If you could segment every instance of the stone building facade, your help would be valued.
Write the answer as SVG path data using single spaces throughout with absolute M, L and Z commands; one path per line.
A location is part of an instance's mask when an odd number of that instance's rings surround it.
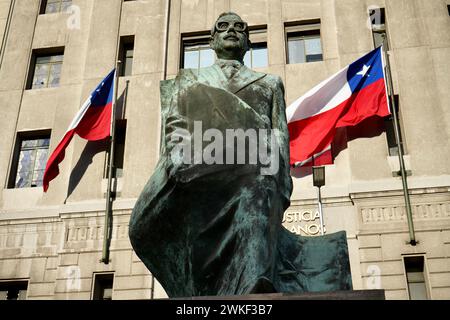
M 134 0 L 0 0 L 0 179 L 3 185 L 0 194 L 0 298 L 5 296 L 33 299 L 147 299 L 165 297 L 164 291 L 133 252 L 128 237 L 128 223 L 132 207 L 158 160 L 160 132 L 159 81 L 176 75 L 180 67 L 197 59 L 201 63 L 205 36 L 218 15 L 225 11 L 237 11 L 250 25 L 255 46 L 249 61 L 258 70 L 279 75 L 284 80 L 287 105 L 315 85 L 374 48 L 377 40 L 373 19 L 387 35 L 395 94 L 399 103 L 401 129 L 404 145 L 417 245 L 410 245 L 401 180 L 397 175 L 398 163 L 388 129 L 373 137 L 350 140 L 326 171 L 326 184 L 322 189 L 326 232 L 347 231 L 354 290 L 384 288 L 388 299 L 428 298 L 433 299 L 450 299 L 450 133 L 450 0 Z M 58 176 L 45 194 L 40 186 L 39 156 L 43 157 L 54 149 L 80 106 L 103 77 L 114 67 L 117 56 L 125 63 L 119 85 L 120 102 L 124 102 L 122 128 L 121 170 L 114 182 L 117 196 L 114 204 L 110 264 L 101 263 L 104 225 L 106 183 L 105 175 L 106 142 L 87 142 L 75 136 L 68 148 Z M 300 234 L 317 235 L 317 191 L 312 184 L 312 176 L 301 174 L 294 179 L 292 204 L 285 216 L 285 227 Z M 28 155 L 33 157 L 34 164 L 25 172 L 21 160 Z M 345 140 L 347 131 L 339 136 Z

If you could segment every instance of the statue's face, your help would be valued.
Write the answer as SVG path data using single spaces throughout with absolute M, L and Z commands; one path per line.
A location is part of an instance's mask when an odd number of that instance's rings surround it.
M 236 60 L 242 60 L 249 47 L 249 43 L 247 33 L 247 24 L 241 20 L 237 15 L 227 15 L 219 18 L 215 25 L 215 32 L 213 37 L 211 40 L 211 46 L 215 51 L 219 59 Z

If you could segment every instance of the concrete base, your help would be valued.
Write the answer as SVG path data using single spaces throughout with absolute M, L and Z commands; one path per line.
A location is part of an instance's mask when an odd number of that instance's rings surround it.
M 360 290 L 356 291 L 350 290 L 348 291 L 325 292 L 295 293 L 281 293 L 259 294 L 254 294 L 242 296 L 214 296 L 196 297 L 173 299 L 171 300 L 385 300 L 385 290 Z

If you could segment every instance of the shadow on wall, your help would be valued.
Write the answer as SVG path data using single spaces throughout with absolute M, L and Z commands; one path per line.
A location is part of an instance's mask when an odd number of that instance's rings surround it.
M 385 123 L 384 118 L 376 117 L 372 117 L 363 121 L 356 126 L 339 128 L 336 131 L 335 137 L 332 144 L 332 153 L 333 159 L 336 159 L 340 153 L 348 147 L 348 142 L 354 140 L 358 138 L 372 138 L 380 135 L 386 131 L 386 127 Z M 312 174 L 312 167 L 301 167 L 291 169 L 291 173 L 292 177 L 297 178 L 302 178 Z M 370 148 L 369 143 L 366 148 Z
M 99 153 L 105 152 L 109 150 L 109 138 L 97 141 L 88 141 L 77 163 L 71 172 L 66 199 L 64 201 L 65 204 L 66 202 L 78 185 L 90 164 L 91 164 L 94 156 Z M 126 99 L 128 87 L 128 82 L 126 88 L 117 100 L 116 107 L 116 120 L 125 118 L 126 104 Z
M 78 185 L 86 171 L 92 162 L 93 157 L 97 154 L 109 150 L 108 146 L 109 138 L 97 141 L 88 141 L 84 148 L 84 149 L 77 163 L 71 172 L 66 199 L 65 198 L 64 204 L 66 202 Z

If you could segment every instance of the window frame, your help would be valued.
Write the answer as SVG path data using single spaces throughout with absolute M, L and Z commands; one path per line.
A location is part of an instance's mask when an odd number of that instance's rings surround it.
M 402 125 L 400 113 L 400 100 L 399 95 L 394 94 L 394 101 L 397 113 L 397 121 L 400 127 L 399 133 L 400 137 L 400 146 L 397 146 L 397 143 L 395 135 L 395 129 L 394 115 L 392 112 L 390 116 L 384 118 L 384 122 L 386 135 L 386 141 L 388 152 L 389 157 L 397 157 L 399 153 L 398 148 L 401 148 L 403 155 L 407 155 L 407 149 L 404 141 Z M 389 107 L 392 108 L 390 96 L 387 96 Z
M 121 36 L 120 38 L 119 55 L 119 59 L 121 63 L 119 70 L 119 77 L 129 77 L 133 75 L 133 70 L 135 51 L 135 35 L 128 35 L 126 36 Z M 131 65 L 128 65 L 127 62 L 128 57 L 126 53 L 132 50 L 133 54 L 131 58 Z M 128 75 L 127 70 L 130 70 Z M 132 49 L 129 48 L 132 47 Z
M 408 300 L 411 300 L 411 295 L 409 286 L 410 282 L 408 280 L 406 265 L 406 259 L 411 258 L 423 257 L 423 270 L 422 272 L 424 277 L 424 282 L 426 290 L 427 300 L 432 300 L 432 294 L 429 277 L 427 262 L 426 254 L 422 254 L 418 253 L 420 254 L 408 254 L 402 255 L 402 261 L 404 273 L 404 278 Z
M 190 46 L 193 47 L 201 47 L 197 51 L 206 50 L 212 50 L 209 43 L 211 35 L 209 31 L 204 31 L 200 32 L 186 34 L 181 34 L 180 61 L 180 69 L 185 69 L 185 57 L 186 47 Z M 201 54 L 199 54 L 198 61 L 198 67 L 195 69 L 199 69 L 201 65 Z M 214 62 L 217 58 L 214 52 Z M 195 68 L 190 68 L 193 69 Z
M 181 70 L 185 68 L 185 56 L 186 48 L 190 46 L 193 47 L 199 47 L 193 51 L 212 50 L 209 43 L 210 41 L 211 35 L 210 31 L 201 31 L 199 32 L 189 33 L 181 35 L 180 54 L 179 64 Z M 258 25 L 256 26 L 249 26 L 249 37 L 251 42 L 256 44 L 263 43 L 265 44 L 267 52 L 267 66 L 257 68 L 265 68 L 269 66 L 269 52 L 267 44 L 267 25 Z M 197 69 L 202 68 L 201 63 L 201 52 L 198 57 Z M 218 59 L 214 52 L 214 62 Z M 250 51 L 250 60 L 253 60 L 252 54 Z M 252 68 L 252 62 L 250 67 L 247 65 L 248 68 Z M 251 47 L 249 51 L 253 50 Z
M 114 288 L 115 276 L 115 272 L 94 272 L 93 274 L 92 281 L 91 296 L 91 300 L 113 300 Z M 101 283 L 107 281 L 111 280 L 112 284 L 111 285 L 111 299 L 100 299 L 102 291 L 103 293 L 104 291 Z
M 26 90 L 39 90 L 56 88 L 60 87 L 61 83 L 61 77 L 63 72 L 62 72 L 64 64 L 64 57 L 65 47 L 52 47 L 54 48 L 34 49 L 31 56 L 31 59 L 27 79 L 26 86 Z M 55 56 L 62 56 L 62 59 L 60 63 L 61 65 L 60 77 L 59 80 L 58 85 L 54 86 L 49 86 L 48 81 L 46 87 L 37 88 L 33 88 L 34 77 L 36 72 L 37 59 L 45 57 L 52 57 Z M 51 62 L 49 62 L 53 65 L 57 63 Z M 50 71 L 49 74 L 50 76 Z
M 284 25 L 285 49 L 285 64 L 298 64 L 319 62 L 323 62 L 325 59 L 324 48 L 323 44 L 321 28 L 321 19 L 313 19 L 309 20 L 290 22 L 286 22 Z M 293 40 L 299 40 L 316 39 L 317 37 L 320 41 L 321 51 L 321 60 L 313 61 L 307 61 L 306 46 L 304 52 L 304 62 L 290 62 L 289 51 L 289 42 Z
M 15 279 L 11 280 L 0 280 L 0 286 L 0 291 L 4 291 L 8 292 L 13 288 L 17 289 L 17 288 L 21 287 L 25 287 L 25 289 L 19 290 L 18 294 L 17 299 L 5 299 L 8 300 L 27 300 L 28 298 L 28 294 L 29 280 L 27 279 Z M 25 297 L 22 298 L 24 299 L 19 299 L 20 295 L 20 291 L 25 291 Z M 6 288 L 8 289 L 6 290 L 1 290 L 1 289 Z M 8 294 L 7 292 L 7 296 L 8 298 Z
M 379 47 L 380 45 L 377 46 L 375 35 L 378 34 L 384 34 L 385 36 L 385 41 L 382 43 L 386 45 L 384 49 L 386 52 L 390 50 L 390 41 L 387 23 L 386 9 L 384 7 L 380 7 L 381 15 L 381 19 L 380 24 L 375 24 L 374 21 L 370 20 L 371 26 L 371 32 L 374 49 Z M 370 12 L 376 9 L 371 9 L 368 11 L 369 19 L 371 19 L 371 18 L 373 14 L 374 13 Z
M 126 146 L 127 124 L 127 119 L 117 119 L 116 122 L 116 129 L 115 146 L 114 163 L 113 178 L 121 178 L 123 177 L 125 158 Z M 122 164 L 119 168 L 118 164 Z M 122 149 L 119 148 L 124 148 Z
M 39 13 L 40 15 L 53 14 L 63 13 L 66 12 L 62 10 L 63 5 L 62 7 L 63 2 L 70 2 L 69 8 L 72 4 L 73 6 L 73 0 L 50 0 L 51 1 L 59 4 L 59 8 L 58 11 L 54 12 L 46 12 L 49 1 L 49 0 L 43 0 L 41 3 L 41 5 Z
M 115 128 L 116 132 L 115 133 L 115 150 L 113 163 L 113 167 L 112 178 L 117 179 L 123 178 L 125 160 L 126 146 L 127 124 L 127 119 L 122 118 L 116 119 Z M 108 160 L 109 156 L 106 156 L 104 160 L 103 173 L 103 179 L 108 179 L 108 169 L 109 165 Z M 118 170 L 116 169 L 121 169 L 119 176 L 118 174 Z M 123 146 L 123 151 L 118 147 Z M 121 167 L 118 167 L 118 161 L 121 165 Z M 108 151 L 110 147 L 110 144 L 108 144 Z M 119 136 L 120 133 L 123 133 L 123 135 Z M 123 152 L 119 154 L 119 150 Z
M 11 161 L 10 169 L 8 178 L 7 189 L 17 189 L 34 188 L 38 188 L 42 186 L 33 186 L 18 188 L 16 186 L 17 171 L 19 166 L 19 161 L 20 157 L 22 141 L 27 140 L 41 139 L 45 138 L 50 140 L 48 148 L 48 153 L 47 162 L 50 155 L 51 137 L 51 129 L 43 129 L 45 130 L 23 131 L 17 132 L 13 151 L 13 155 Z
M 249 55 L 250 61 L 250 65 L 246 65 L 247 67 L 251 69 L 256 68 L 265 68 L 269 67 L 269 54 L 267 36 L 267 25 L 264 25 L 260 26 L 255 26 L 249 27 L 249 38 L 251 42 L 251 46 L 246 54 L 248 53 Z M 257 45 L 261 45 L 265 47 L 266 51 L 267 61 L 267 65 L 265 66 L 257 67 L 253 67 L 253 63 L 254 57 L 253 55 L 254 45 L 259 46 Z M 245 65 L 245 60 L 244 63 Z

